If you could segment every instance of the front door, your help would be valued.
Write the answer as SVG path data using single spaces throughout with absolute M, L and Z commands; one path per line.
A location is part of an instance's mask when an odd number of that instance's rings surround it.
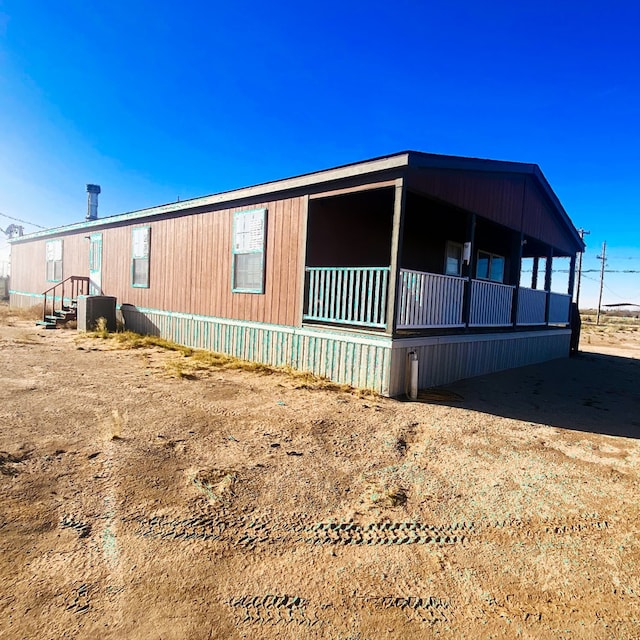
M 89 271 L 89 276 L 90 280 L 89 293 L 91 295 L 102 295 L 102 233 L 95 233 L 90 236 Z

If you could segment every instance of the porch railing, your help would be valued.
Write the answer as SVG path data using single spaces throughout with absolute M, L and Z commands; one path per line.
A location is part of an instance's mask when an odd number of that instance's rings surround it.
M 511 314 L 514 286 L 479 280 L 471 280 L 471 297 L 469 327 L 495 327 L 511 325 Z
M 79 295 L 86 295 L 89 291 L 89 278 L 85 276 L 70 276 L 65 279 L 55 284 L 43 293 L 43 321 L 46 321 L 48 315 L 54 316 L 57 311 L 64 310 L 66 306 L 70 305 L 75 301 Z
M 568 324 L 571 298 L 569 295 L 552 292 L 549 295 L 549 315 L 548 320 L 549 324 Z
M 520 287 L 518 295 L 516 321 L 518 325 L 545 325 L 545 317 L 547 294 L 546 290 L 539 290 Z
M 401 269 L 400 274 L 400 292 L 397 328 L 402 329 L 442 327 L 464 327 L 462 316 L 465 278 Z
M 386 327 L 386 316 L 389 267 L 307 267 L 308 281 L 308 292 L 303 319 L 308 320 L 380 328 Z
M 404 269 L 400 269 L 397 314 L 397 329 L 453 328 L 466 326 L 463 319 L 463 305 L 465 286 L 470 286 L 469 327 L 512 327 L 512 310 L 515 286 L 498 283 Z M 390 267 L 306 267 L 307 281 L 303 320 L 376 328 L 386 328 L 386 318 Z M 516 313 L 516 325 L 523 326 L 554 324 L 569 324 L 570 295 L 520 287 Z M 548 304 L 548 321 L 545 316 Z

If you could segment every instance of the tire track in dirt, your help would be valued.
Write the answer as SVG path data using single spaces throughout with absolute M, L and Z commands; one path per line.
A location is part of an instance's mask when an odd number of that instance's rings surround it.
M 250 548 L 263 543 L 277 543 L 323 545 L 400 545 L 419 544 L 456 545 L 503 535 L 533 538 L 578 535 L 607 530 L 613 525 L 596 514 L 585 514 L 572 518 L 532 519 L 516 519 L 492 522 L 463 522 L 435 525 L 412 521 L 390 522 L 376 522 L 363 525 L 350 522 L 309 522 L 309 518 L 301 515 L 288 521 L 264 517 L 236 516 L 232 513 L 218 512 L 176 519 L 167 516 L 135 517 L 128 519 L 138 525 L 136 534 L 142 537 L 181 540 L 223 541 Z
M 330 622 L 322 619 L 322 611 L 333 605 L 322 603 L 314 603 L 304 598 L 285 595 L 268 595 L 248 595 L 230 598 L 226 604 L 233 609 L 237 622 L 242 624 L 263 625 L 291 624 L 310 627 L 327 625 L 332 626 Z M 342 603 L 351 611 L 372 609 L 383 610 L 396 609 L 402 612 L 409 621 L 431 624 L 451 621 L 453 614 L 448 600 L 433 596 L 423 597 L 405 596 L 379 596 L 355 596 Z
M 299 597 L 286 595 L 272 595 L 255 596 L 250 595 L 235 597 L 228 600 L 227 604 L 234 612 L 237 622 L 244 624 L 263 624 L 275 625 L 282 623 L 286 625 L 291 624 L 310 627 L 318 624 L 318 617 L 309 615 L 307 608 L 309 603 L 307 599 Z

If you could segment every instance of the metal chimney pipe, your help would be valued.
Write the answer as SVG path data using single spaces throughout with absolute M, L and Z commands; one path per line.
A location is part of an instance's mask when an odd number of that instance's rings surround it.
M 101 192 L 101 188 L 99 185 L 91 184 L 87 184 L 86 189 L 88 196 L 88 202 L 86 220 L 89 221 L 96 220 L 98 217 L 98 196 Z

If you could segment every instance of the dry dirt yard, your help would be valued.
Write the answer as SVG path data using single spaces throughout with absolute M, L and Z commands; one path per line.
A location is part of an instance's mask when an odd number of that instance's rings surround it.
M 333 638 L 342 640 L 440 638 L 640 638 L 640 508 L 638 502 L 640 468 L 639 333 L 587 332 L 582 356 L 458 383 L 411 403 L 321 388 L 284 375 L 212 368 L 178 378 L 180 353 L 153 348 L 123 350 L 111 339 L 90 338 L 71 330 L 43 331 L 5 311 L 0 326 L 0 638 L 228 639 Z

